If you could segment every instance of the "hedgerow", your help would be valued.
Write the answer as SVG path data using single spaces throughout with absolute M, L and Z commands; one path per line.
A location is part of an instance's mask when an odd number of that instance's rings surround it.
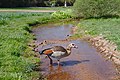
M 103 17 L 113 17 L 119 15 L 120 9 L 120 0 L 76 0 L 76 1 L 73 8 L 73 13 L 78 17 L 91 18 L 92 17 L 96 18 Z

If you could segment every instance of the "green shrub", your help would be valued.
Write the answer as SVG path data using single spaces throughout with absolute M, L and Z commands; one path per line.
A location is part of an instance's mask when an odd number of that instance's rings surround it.
M 96 18 L 103 17 L 112 17 L 116 15 L 118 15 L 118 14 L 120 10 L 120 0 L 76 0 L 76 1 L 73 8 L 74 14 L 78 17 L 91 18 L 92 17 Z
M 71 10 L 69 9 L 65 11 L 59 11 L 55 12 L 51 15 L 52 17 L 53 18 L 58 19 L 62 19 L 71 18 L 72 17 L 71 12 Z

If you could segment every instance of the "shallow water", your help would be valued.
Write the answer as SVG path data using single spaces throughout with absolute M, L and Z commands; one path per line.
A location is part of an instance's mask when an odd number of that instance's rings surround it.
M 72 41 L 67 41 L 69 42 L 55 44 L 47 45 L 43 47 L 39 46 L 38 48 L 39 50 L 43 50 L 43 49 L 57 45 L 59 45 L 65 47 L 70 43 L 75 43 L 78 47 L 78 49 L 72 49 L 72 52 L 70 56 L 61 59 L 61 64 L 64 66 L 57 66 L 57 60 L 53 59 L 54 61 L 53 65 L 51 68 L 49 65 L 49 59 L 44 57 L 44 55 L 40 57 L 42 62 L 41 65 L 41 71 L 44 76 L 49 80 L 113 80 L 116 75 L 115 67 L 114 67 L 110 61 L 106 61 L 97 51 L 94 47 L 90 46 L 87 42 L 80 40 L 74 40 Z M 33 28 L 33 32 L 36 36 L 38 43 L 44 40 L 62 40 L 67 38 L 67 35 L 72 35 L 71 28 L 75 26 L 71 24 L 58 25 L 52 24 L 48 24 L 46 25 L 42 25 L 39 27 L 37 27 Z

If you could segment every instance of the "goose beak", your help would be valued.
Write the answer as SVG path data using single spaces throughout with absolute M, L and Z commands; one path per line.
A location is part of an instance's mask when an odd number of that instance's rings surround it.
M 74 46 L 74 48 L 78 49 L 78 46 Z

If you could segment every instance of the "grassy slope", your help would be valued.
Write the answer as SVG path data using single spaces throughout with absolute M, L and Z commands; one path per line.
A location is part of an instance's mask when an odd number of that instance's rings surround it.
M 114 42 L 118 45 L 118 49 L 120 50 L 120 18 L 116 19 L 117 18 L 110 18 L 106 19 L 95 19 L 81 20 L 79 24 L 78 23 L 79 28 L 78 29 L 78 33 L 79 35 L 84 34 L 97 35 L 102 34 L 108 39 Z M 83 30 L 81 33 L 81 28 Z
M 30 80 L 34 77 L 38 77 L 39 76 L 38 73 L 32 70 L 35 66 L 35 64 L 33 63 L 39 62 L 39 59 L 38 59 L 34 57 L 34 53 L 27 45 L 28 41 L 32 40 L 34 38 L 29 32 L 29 31 L 31 27 L 28 25 L 39 23 L 46 23 L 54 20 L 50 18 L 51 13 L 0 13 L 0 80 Z M 28 57 L 25 57 L 26 56 Z

